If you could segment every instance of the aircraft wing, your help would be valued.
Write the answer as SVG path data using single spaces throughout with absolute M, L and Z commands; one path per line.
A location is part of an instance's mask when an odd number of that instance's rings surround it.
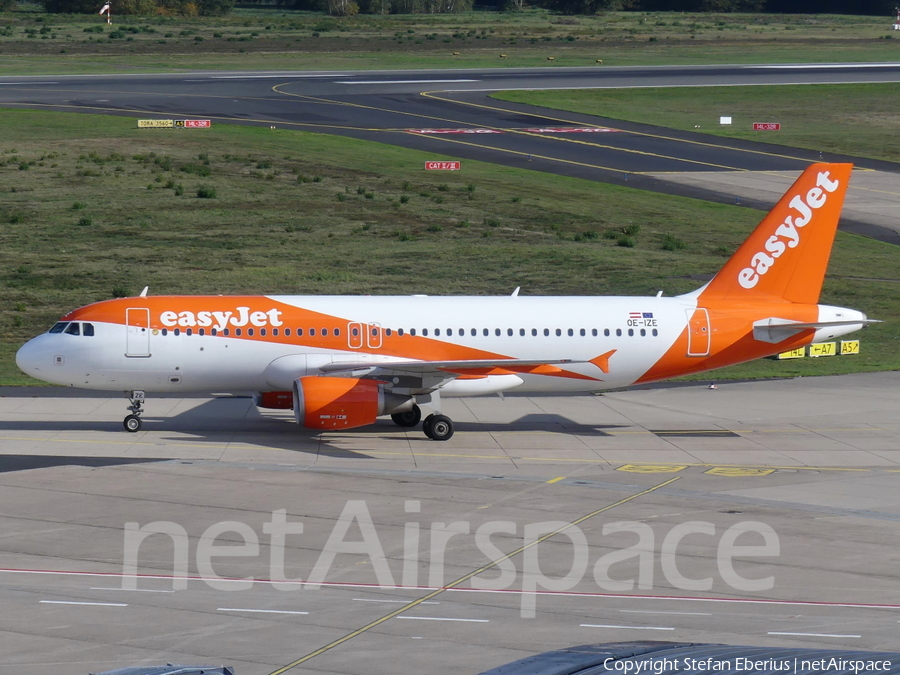
M 609 373 L 609 359 L 616 350 L 612 350 L 589 360 L 559 359 L 513 359 L 509 358 L 458 360 L 371 362 L 339 362 L 321 365 L 319 370 L 324 373 L 345 374 L 370 379 L 380 379 L 389 382 L 393 391 L 405 390 L 415 393 L 431 391 L 441 388 L 447 383 L 460 377 L 477 378 L 495 375 L 516 375 L 527 374 L 593 381 L 602 381 L 598 378 L 561 368 L 559 366 L 592 364 L 605 373 Z

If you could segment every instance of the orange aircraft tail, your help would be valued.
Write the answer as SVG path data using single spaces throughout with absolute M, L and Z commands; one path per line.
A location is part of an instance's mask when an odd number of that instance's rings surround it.
M 702 292 L 705 297 L 713 296 L 733 301 L 775 298 L 803 304 L 814 304 L 818 301 L 853 164 L 831 164 L 819 163 L 809 166 Z

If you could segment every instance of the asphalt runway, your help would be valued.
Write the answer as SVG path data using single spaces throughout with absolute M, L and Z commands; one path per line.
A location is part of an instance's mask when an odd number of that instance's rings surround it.
M 131 435 L 120 429 L 126 400 L 106 394 L 61 389 L 0 391 L 0 674 L 37 675 L 96 672 L 130 665 L 175 662 L 233 665 L 239 674 L 327 673 L 404 675 L 425 672 L 477 673 L 530 654 L 576 644 L 648 639 L 759 645 L 885 649 L 895 647 L 900 606 L 896 545 L 900 527 L 900 372 L 760 382 L 668 385 L 593 396 L 496 397 L 447 401 L 445 409 L 457 422 L 457 435 L 442 444 L 383 420 L 367 429 L 321 434 L 298 430 L 285 411 L 258 411 L 246 397 L 149 398 L 144 431 Z M 176 534 L 149 534 L 137 548 L 126 546 L 128 522 Z M 738 557 L 723 558 L 723 541 L 737 533 Z M 278 511 L 295 529 L 276 541 Z M 741 583 L 771 578 L 771 588 L 750 589 Z M 761 552 L 766 529 L 776 536 L 776 547 Z
M 883 82 L 900 82 L 900 63 L 885 64 L 844 64 L 514 69 L 477 70 L 247 73 L 236 72 L 48 77 L 7 77 L 0 80 L 0 105 L 152 118 L 184 117 L 316 131 L 387 143 L 434 153 L 435 158 L 473 159 L 663 192 L 763 208 L 773 204 L 771 193 L 748 187 L 752 176 L 799 172 L 813 161 L 853 161 L 859 168 L 854 181 L 861 202 L 880 201 L 879 208 L 846 209 L 843 228 L 900 244 L 900 225 L 893 214 L 900 205 L 900 181 L 896 164 L 705 135 L 503 102 L 489 98 L 489 92 L 522 89 L 545 89 Z M 729 186 L 707 175 L 724 172 L 737 174 Z

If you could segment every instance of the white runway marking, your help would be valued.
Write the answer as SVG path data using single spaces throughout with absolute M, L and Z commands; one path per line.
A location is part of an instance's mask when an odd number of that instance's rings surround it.
M 772 69 L 825 69 L 848 68 L 883 68 L 900 67 L 900 63 L 844 63 L 840 64 L 801 64 L 791 65 L 787 64 L 777 65 L 768 65 L 744 66 L 747 68 Z
M 681 612 L 661 611 L 639 610 L 634 610 L 620 609 L 619 611 L 623 613 L 657 614 L 676 615 L 688 615 L 711 616 L 711 613 L 695 612 Z
M 478 79 L 428 79 L 426 80 L 393 80 L 371 81 L 343 81 L 338 83 L 351 85 L 364 84 L 409 84 L 432 83 L 450 83 L 473 82 L 478 82 Z
M 122 603 L 112 603 L 90 602 L 62 601 L 42 600 L 39 603 L 46 604 L 71 605 L 88 606 L 99 606 L 122 607 L 126 607 L 129 605 Z
M 132 589 L 109 587 L 91 587 L 90 590 L 103 590 L 112 591 L 135 592 L 163 593 L 174 593 L 174 590 L 166 590 L 144 589 L 138 589 L 136 588 Z
M 381 603 L 396 603 L 407 604 L 411 601 L 407 600 L 398 600 L 376 599 L 369 599 L 353 598 L 354 601 L 374 602 Z M 426 601 L 418 604 L 427 605 L 437 605 L 441 602 L 432 601 Z
M 581 624 L 580 627 L 601 628 L 623 629 L 644 630 L 652 630 L 671 631 L 676 629 L 673 627 L 663 627 L 641 626 L 608 625 Z
M 398 616 L 397 619 L 415 620 L 436 621 L 465 622 L 487 623 L 490 620 L 482 619 L 470 619 L 456 618 L 434 617 L 404 616 Z
M 790 632 L 768 632 L 769 635 L 799 636 L 823 637 L 836 638 L 860 638 L 862 635 L 840 634 L 828 634 L 812 633 Z
M 239 608 L 217 608 L 217 611 L 234 612 L 257 613 L 282 614 L 295 615 L 306 615 L 310 612 L 300 611 L 276 610 L 257 609 Z
M 292 75 L 288 74 L 274 75 L 227 75 L 211 76 L 206 80 L 229 79 L 301 79 L 324 78 L 334 78 L 351 77 L 351 75 L 331 74 L 298 74 Z M 184 80 L 187 81 L 200 81 L 198 80 Z
M 52 85 L 59 84 L 59 82 L 30 82 L 24 81 L 22 82 L 0 82 L 0 86 L 15 85 L 27 85 L 31 86 L 44 85 Z

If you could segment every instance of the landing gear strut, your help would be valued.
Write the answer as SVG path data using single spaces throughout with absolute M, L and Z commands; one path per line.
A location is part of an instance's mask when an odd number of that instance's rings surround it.
M 133 433 L 138 432 L 141 428 L 142 422 L 140 417 L 143 411 L 142 407 L 145 399 L 144 391 L 136 390 L 130 392 L 129 397 L 131 405 L 127 408 L 132 413 L 124 418 L 123 424 L 125 429 L 129 432 Z
M 451 438 L 454 432 L 453 428 L 453 424 L 450 418 L 444 415 L 438 414 L 433 414 L 426 417 L 423 423 L 423 430 L 426 436 L 436 441 L 445 441 Z
M 391 417 L 392 421 L 399 426 L 404 427 L 415 427 L 421 421 L 421 410 L 418 405 L 413 405 L 411 410 L 399 413 L 392 414 Z

